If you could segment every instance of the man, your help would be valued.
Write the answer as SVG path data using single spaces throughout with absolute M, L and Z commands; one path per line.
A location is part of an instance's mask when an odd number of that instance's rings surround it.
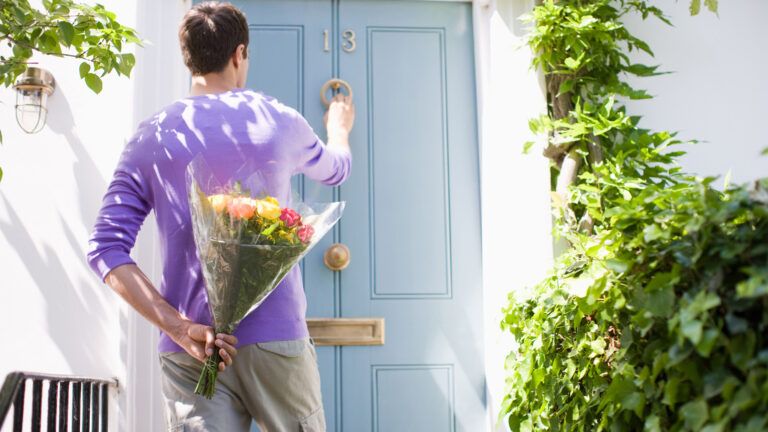
M 105 196 L 89 244 L 88 262 L 107 284 L 161 331 L 159 346 L 164 394 L 170 430 L 199 431 L 248 431 L 253 418 L 264 432 L 325 431 L 316 354 L 309 337 L 305 319 L 306 303 L 298 267 L 294 269 L 260 307 L 242 321 L 234 335 L 214 334 L 199 263 L 195 251 L 185 180 L 185 168 L 194 157 L 202 153 L 213 170 L 221 173 L 234 172 L 243 158 L 269 169 L 270 183 L 284 200 L 290 194 L 290 176 L 299 173 L 328 185 L 338 185 L 348 177 L 351 161 L 348 137 L 354 121 L 354 108 L 347 96 L 335 95 L 326 117 L 327 145 L 322 142 L 299 113 L 271 98 L 244 88 L 248 69 L 248 27 L 244 15 L 231 4 L 211 2 L 194 6 L 183 19 L 179 32 L 184 61 L 192 75 L 191 95 L 170 105 L 140 124 L 136 133 L 126 145 Z M 156 215 L 163 269 L 159 292 L 129 256 L 142 222 L 152 209 Z M 193 393 L 201 368 L 201 362 L 217 348 L 222 358 L 215 397 L 209 401 Z

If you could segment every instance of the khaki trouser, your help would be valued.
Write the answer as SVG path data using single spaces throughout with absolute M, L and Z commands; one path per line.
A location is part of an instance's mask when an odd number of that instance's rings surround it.
M 314 345 L 307 339 L 271 342 L 247 345 L 240 348 L 232 366 L 219 374 L 215 394 L 211 401 L 193 393 L 203 365 L 186 353 L 164 353 L 160 355 L 162 378 L 162 391 L 165 399 L 168 431 L 215 432 L 249 432 L 252 419 L 256 421 L 262 432 L 325 432 L 325 422 L 321 398 L 319 373 Z

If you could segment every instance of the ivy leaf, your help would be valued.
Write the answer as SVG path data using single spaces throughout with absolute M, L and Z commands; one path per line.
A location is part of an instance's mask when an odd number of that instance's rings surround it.
M 93 91 L 98 94 L 102 91 L 102 86 L 103 86 L 101 78 L 96 75 L 92 73 L 88 73 L 84 78 L 86 85 Z
M 569 57 L 564 60 L 564 62 L 565 66 L 569 69 L 573 70 L 577 70 L 580 66 L 580 62 L 570 57 Z
M 653 414 L 646 418 L 644 425 L 644 432 L 653 432 L 660 431 L 661 429 L 660 419 L 657 415 Z
M 762 272 L 755 269 L 747 269 L 753 274 L 749 278 L 741 282 L 736 285 L 736 293 L 739 298 L 757 298 L 768 294 L 768 269 L 764 269 Z
M 683 322 L 681 326 L 681 331 L 683 336 L 690 340 L 694 345 L 697 345 L 701 339 L 703 330 L 703 325 L 701 321 L 697 319 L 690 319 Z
M 614 258 L 605 261 L 606 267 L 613 271 L 617 273 L 623 273 L 627 271 L 631 266 L 631 262 L 629 262 Z
M 668 285 L 661 289 L 653 291 L 647 294 L 647 299 L 645 303 L 647 310 L 657 317 L 668 317 L 672 315 L 675 303 L 675 293 L 672 285 Z
M 643 412 L 645 404 L 645 396 L 642 392 L 635 391 L 625 396 L 621 401 L 621 405 L 626 409 L 634 412 L 639 418 L 643 418 Z
M 533 141 L 528 141 L 524 143 L 523 148 L 523 154 L 529 154 L 530 151 L 535 144 L 535 142 Z
M 696 349 L 699 354 L 703 357 L 708 358 L 717 341 L 720 336 L 720 332 L 716 329 L 707 329 L 703 334 L 700 342 L 696 345 Z
M 563 81 L 560 86 L 557 92 L 561 95 L 569 92 L 573 89 L 575 82 L 573 79 L 568 79 L 564 81 Z M 566 63 L 567 65 L 567 61 L 566 59 Z
M 658 66 L 649 66 L 641 64 L 633 64 L 625 67 L 625 71 L 634 75 L 644 77 L 659 75 L 661 74 L 657 72 Z
M 686 403 L 682 406 L 679 411 L 682 418 L 684 419 L 686 427 L 690 430 L 700 430 L 708 419 L 708 407 L 705 401 L 700 399 Z
M 677 402 L 677 398 L 680 382 L 680 378 L 674 376 L 670 377 L 664 385 L 664 395 L 662 401 L 665 404 L 671 407 L 675 406 Z
M 661 238 L 668 238 L 668 234 L 664 231 L 656 224 L 650 224 L 643 230 L 644 236 L 644 240 L 646 243 L 650 243 Z

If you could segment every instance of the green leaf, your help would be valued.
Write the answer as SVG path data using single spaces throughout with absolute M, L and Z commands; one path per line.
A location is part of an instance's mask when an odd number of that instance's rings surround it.
M 668 238 L 668 234 L 657 225 L 655 224 L 650 224 L 645 228 L 643 232 L 644 234 L 644 238 L 645 242 L 649 243 L 662 238 Z
M 261 232 L 261 234 L 267 236 L 271 235 L 274 231 L 280 224 L 280 222 L 275 222 Z
M 676 299 L 673 286 L 669 285 L 664 286 L 666 287 L 647 293 L 645 305 L 648 311 L 657 317 L 668 317 L 672 315 Z
M 700 341 L 696 346 L 696 350 L 701 356 L 706 358 L 709 357 L 711 352 L 720 336 L 719 330 L 715 329 L 708 329 L 704 331 Z
M 660 74 L 656 72 L 659 66 L 649 66 L 641 64 L 633 64 L 625 67 L 625 71 L 634 75 L 644 77 L 658 75 Z
M 670 407 L 674 407 L 677 403 L 677 399 L 678 391 L 680 383 L 680 378 L 674 376 L 670 377 L 664 385 L 663 397 L 662 402 Z
M 657 415 L 653 414 L 646 418 L 644 425 L 644 432 L 657 432 L 661 431 L 660 419 Z
M 768 269 L 766 269 L 761 272 L 755 271 L 752 276 L 744 281 L 740 282 L 736 286 L 736 293 L 739 298 L 755 298 L 768 295 Z
M 727 420 L 723 420 L 723 421 L 706 425 L 702 430 L 701 428 L 701 432 L 724 432 L 729 422 Z
M 645 404 L 645 396 L 643 393 L 635 391 L 627 395 L 622 399 L 621 404 L 624 408 L 633 412 L 640 418 L 644 417 L 643 416 L 643 412 Z
M 101 78 L 94 74 L 88 72 L 84 78 L 87 86 L 93 91 L 98 94 L 102 91 L 102 86 L 103 86 Z
M 699 399 L 699 400 L 692 401 L 685 404 L 681 407 L 679 412 L 682 418 L 684 419 L 686 427 L 690 430 L 696 431 L 701 429 L 708 419 L 708 408 L 707 403 L 703 400 Z
M 58 24 L 59 33 L 66 46 L 70 46 L 72 42 L 75 33 L 75 29 L 73 25 L 66 21 L 59 21 Z
M 613 271 L 617 273 L 623 273 L 627 271 L 631 266 L 631 262 L 629 262 L 614 258 L 605 261 L 606 267 Z
M 605 348 L 606 344 L 604 340 L 602 339 L 597 339 L 590 342 L 589 345 L 591 349 L 594 354 L 601 355 L 605 353 Z
M 701 5 L 701 0 L 691 0 L 690 9 L 690 14 L 694 16 L 699 14 L 700 13 Z
M 559 88 L 558 93 L 561 95 L 569 92 L 573 89 L 575 82 L 573 79 L 567 79 L 562 82 Z
M 571 70 L 575 70 L 579 68 L 580 66 L 580 62 L 570 57 L 569 57 L 564 60 L 564 62 L 565 66 Z
M 91 68 L 89 63 L 85 62 L 84 62 L 80 64 L 79 69 L 79 73 L 81 78 L 85 78 L 85 76 L 89 73 Z
M 523 154 L 529 154 L 529 153 L 531 149 L 535 144 L 535 142 L 533 141 L 528 141 L 524 143 L 523 148 Z
M 695 345 L 699 343 L 701 339 L 703 330 L 703 326 L 702 322 L 696 319 L 691 319 L 682 323 L 681 328 L 682 334 L 688 339 Z
M 132 70 L 135 65 L 135 58 L 133 54 L 127 53 L 129 54 L 124 54 L 120 55 L 120 60 L 118 64 L 119 71 L 126 76 L 130 75 Z

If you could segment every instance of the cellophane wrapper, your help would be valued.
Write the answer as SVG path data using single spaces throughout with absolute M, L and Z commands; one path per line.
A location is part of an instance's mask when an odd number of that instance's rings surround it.
M 274 180 L 270 172 L 246 163 L 223 178 L 215 176 L 204 157 L 198 155 L 187 167 L 187 180 L 191 217 L 196 248 L 204 279 L 208 303 L 216 332 L 231 334 L 243 318 L 262 304 L 291 270 L 339 220 L 344 210 L 344 202 L 318 203 L 305 203 L 295 199 L 288 202 L 266 201 L 279 192 L 270 190 Z M 300 216 L 298 226 L 289 227 L 282 217 L 276 220 L 260 217 L 258 212 L 247 218 L 250 210 L 247 204 L 243 213 L 226 205 L 222 208 L 222 202 L 232 198 L 235 202 L 260 203 L 275 211 L 268 205 L 278 203 L 280 209 L 290 209 Z M 216 348 L 203 368 L 196 392 L 209 398 L 213 396 L 220 357 Z M 304 230 L 304 236 L 301 240 L 293 234 L 300 229 Z M 287 222 L 296 222 L 287 217 Z

